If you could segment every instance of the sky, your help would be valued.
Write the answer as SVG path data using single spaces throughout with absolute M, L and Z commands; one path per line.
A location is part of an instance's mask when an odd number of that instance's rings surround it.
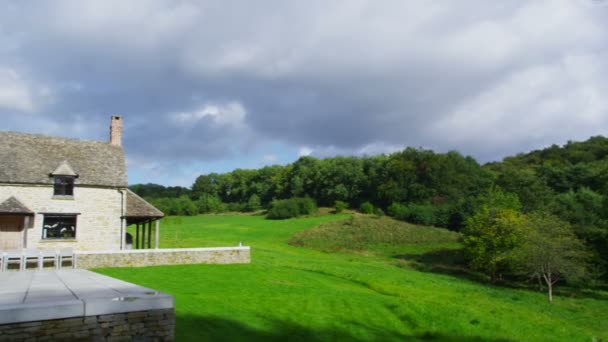
M 301 156 L 370 155 L 395 152 L 409 146 L 444 152 L 455 150 L 483 162 L 499 160 L 508 155 L 608 133 L 608 0 L 494 1 L 382 1 L 344 0 L 270 1 L 195 0 L 9 1 L 0 4 L 0 130 L 37 133 L 92 140 L 108 140 L 111 114 L 124 117 L 123 143 L 127 157 L 129 182 L 190 186 L 198 175 L 293 162 Z

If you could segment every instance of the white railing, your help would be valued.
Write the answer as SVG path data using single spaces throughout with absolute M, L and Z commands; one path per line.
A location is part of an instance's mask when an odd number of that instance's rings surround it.
M 74 251 L 70 248 L 65 248 L 56 250 L 54 249 L 36 250 L 32 249 L 12 250 L 4 251 L 0 250 L 0 270 L 4 272 L 8 271 L 12 269 L 11 265 L 17 265 L 16 269 L 22 271 L 32 269 L 44 269 L 45 264 L 52 264 L 54 269 L 59 269 L 63 268 L 64 264 L 69 262 L 71 268 L 75 267 Z M 34 265 L 34 268 L 29 267 L 30 265 Z

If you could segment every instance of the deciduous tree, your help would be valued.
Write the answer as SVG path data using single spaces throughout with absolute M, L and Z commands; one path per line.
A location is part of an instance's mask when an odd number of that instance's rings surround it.
M 525 228 L 520 231 L 520 241 L 511 252 L 510 259 L 511 263 L 519 270 L 534 277 L 542 279 L 547 286 L 548 301 L 552 303 L 554 285 L 561 280 L 577 280 L 585 276 L 587 267 L 587 261 L 590 255 L 582 241 L 576 237 L 569 224 L 556 217 L 545 214 L 531 214 L 526 221 Z
M 501 276 L 502 272 L 507 266 L 507 258 L 512 249 L 517 246 L 521 231 L 525 221 L 525 216 L 515 210 L 509 209 L 502 209 L 496 210 L 484 207 L 473 216 L 467 219 L 463 231 L 465 250 L 468 257 L 471 268 L 484 272 L 490 276 L 492 283 Z

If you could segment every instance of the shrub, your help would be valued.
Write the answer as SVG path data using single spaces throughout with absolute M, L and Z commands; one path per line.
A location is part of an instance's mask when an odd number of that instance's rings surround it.
M 439 227 L 450 228 L 451 220 L 454 209 L 453 205 L 446 204 L 433 207 L 434 215 L 434 225 Z
M 388 208 L 388 214 L 393 217 L 399 219 L 404 219 L 406 210 L 407 210 L 405 206 L 399 203 L 395 202 L 393 202 Z
M 360 207 L 360 211 L 365 214 L 373 214 L 374 212 L 374 207 L 369 201 L 365 201 L 367 202 L 362 203 Z
M 435 218 L 433 206 L 429 205 L 413 204 L 408 204 L 407 209 L 407 216 L 406 220 L 412 223 L 420 224 L 425 225 L 433 225 L 435 222 Z
M 160 210 L 166 215 L 175 215 L 192 216 L 198 214 L 198 208 L 195 202 L 191 200 L 186 196 L 182 196 L 178 198 L 164 198 L 150 199 L 151 204 L 158 208 Z
M 406 221 L 412 223 L 426 225 L 435 225 L 435 208 L 431 205 L 420 204 L 416 204 L 412 203 L 405 205 L 398 203 L 394 203 L 389 206 L 388 210 L 389 214 L 397 219 Z
M 381 217 L 385 215 L 384 211 L 380 208 L 376 208 L 374 209 L 374 213 L 377 217 Z
M 344 210 L 348 208 L 348 204 L 346 202 L 342 201 L 336 200 L 334 204 L 336 214 L 340 213 Z
M 177 208 L 177 215 L 188 216 L 193 216 L 198 214 L 198 208 L 195 202 L 192 201 L 189 197 L 184 195 L 174 200 L 176 204 Z
M 269 219 L 284 219 L 306 215 L 309 215 L 317 212 L 317 207 L 315 202 L 310 198 L 296 198 L 298 197 L 284 200 L 276 200 L 272 202 L 269 210 L 266 217 Z
M 204 194 L 199 198 L 197 202 L 199 213 L 203 214 L 210 213 L 220 213 L 225 211 L 225 205 L 218 196 Z
M 230 202 L 232 203 L 226 203 L 225 206 L 227 211 L 232 212 L 241 212 L 245 211 L 246 205 L 247 204 L 235 202 Z
M 245 210 L 251 212 L 259 210 L 262 208 L 261 201 L 259 196 L 255 194 L 252 194 L 249 199 L 247 203 L 246 202 Z

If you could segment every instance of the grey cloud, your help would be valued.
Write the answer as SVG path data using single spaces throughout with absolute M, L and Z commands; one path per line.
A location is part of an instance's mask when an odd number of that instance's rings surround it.
M 252 3 L 231 1 L 158 1 L 136 2 L 114 1 L 93 2 L 67 1 L 5 4 L 0 13 L 0 36 L 11 42 L 0 49 L 0 67 L 16 71 L 30 88 L 48 87 L 50 96 L 42 102 L 39 90 L 28 93 L 36 108 L 37 126 L 54 121 L 69 123 L 71 135 L 106 136 L 94 126 L 105 127 L 108 115 L 119 112 L 125 116 L 127 152 L 133 159 L 186 160 L 209 160 L 229 158 L 270 140 L 296 147 L 308 146 L 322 154 L 391 150 L 403 146 L 422 146 L 442 150 L 457 149 L 486 161 L 548 143 L 603 133 L 608 129 L 608 110 L 600 96 L 607 92 L 606 75 L 608 8 L 593 1 L 507 1 L 498 3 L 478 1 L 451 3 L 387 1 L 304 2 L 264 1 Z M 179 125 L 169 119 L 172 113 L 192 113 L 209 103 L 222 104 L 238 101 L 247 112 L 241 125 L 220 125 L 208 116 L 186 125 Z M 525 81 L 513 81 L 519 75 L 549 79 L 537 89 L 527 88 Z M 0 115 L 26 110 L 22 107 L 2 105 L 2 86 L 0 82 Z M 12 117 L 6 124 L 13 130 L 31 124 Z M 588 63 L 597 63 L 589 73 Z

